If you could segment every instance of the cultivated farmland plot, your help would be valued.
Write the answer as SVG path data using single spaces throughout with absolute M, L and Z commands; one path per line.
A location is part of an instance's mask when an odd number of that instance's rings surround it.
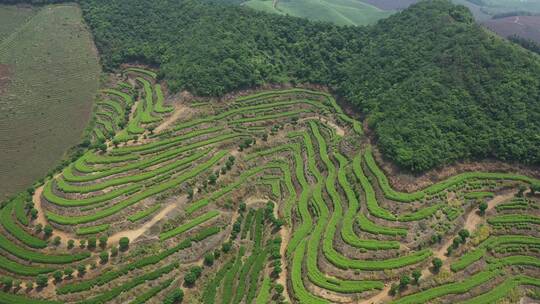
M 89 33 L 84 25 L 79 7 L 74 5 L 59 5 L 36 8 L 8 6 L 0 6 L 0 137 L 0 198 L 3 199 L 22 190 L 37 179 L 42 177 L 61 160 L 66 148 L 77 144 L 86 125 L 99 84 L 100 69 L 94 45 Z
M 1 210 L 0 269 L 4 277 L 0 303 L 174 303 L 180 296 L 188 303 L 494 303 L 505 298 L 512 301 L 539 293 L 540 216 L 537 179 L 512 173 L 469 172 L 456 175 L 409 194 L 395 189 L 379 165 L 359 122 L 345 114 L 330 94 L 300 88 L 260 92 L 210 106 L 168 104 L 166 91 L 156 79 L 156 71 L 138 67 L 126 69 L 114 87 L 102 89 L 97 106 L 92 148 L 58 174 L 4 204 Z

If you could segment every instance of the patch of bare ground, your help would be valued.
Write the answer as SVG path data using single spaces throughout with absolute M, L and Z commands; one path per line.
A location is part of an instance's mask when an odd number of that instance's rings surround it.
M 190 114 L 192 110 L 191 111 L 192 108 L 180 103 L 178 103 L 174 105 L 175 108 L 171 115 L 164 120 L 155 130 L 156 133 L 159 133 L 167 129 L 171 126 L 179 119 L 185 117 Z
M 10 81 L 11 70 L 9 66 L 9 65 L 4 64 L 0 64 L 0 95 L 4 94 L 4 93 L 7 89 L 7 87 Z
M 373 145 L 373 154 L 379 167 L 384 171 L 392 187 L 397 190 L 408 192 L 414 192 L 458 174 L 466 172 L 480 171 L 487 172 L 502 172 L 515 173 L 533 177 L 540 178 L 540 167 L 536 166 L 528 166 L 517 164 L 507 163 L 495 160 L 476 161 L 465 161 L 461 162 L 441 168 L 431 170 L 418 175 L 413 175 L 402 170 L 390 162 L 384 160 L 382 155 L 375 145 Z
M 142 226 L 136 229 L 130 230 L 121 231 L 116 233 L 109 237 L 109 243 L 115 244 L 123 237 L 128 237 L 132 243 L 133 242 L 143 235 L 155 225 L 163 219 L 167 217 L 169 213 L 173 211 L 176 208 L 187 203 L 187 195 L 183 195 L 177 199 L 171 204 L 167 206 L 158 213 Z

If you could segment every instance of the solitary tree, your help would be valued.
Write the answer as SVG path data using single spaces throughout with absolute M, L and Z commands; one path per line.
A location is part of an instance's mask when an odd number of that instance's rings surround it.
M 442 266 L 443 264 L 442 260 L 439 258 L 434 258 L 432 261 L 433 267 L 435 272 L 438 272 Z
M 4 285 L 4 289 L 9 290 L 13 287 L 13 279 L 8 277 L 6 277 L 2 279 L 2 284 Z
M 488 206 L 489 205 L 485 202 L 481 202 L 483 203 L 480 203 L 478 209 L 479 207 L 479 213 L 482 215 L 484 215 L 486 210 L 487 210 Z
M 410 278 L 409 276 L 404 274 L 404 275 L 401 276 L 399 285 L 401 289 L 405 288 L 410 282 Z
M 210 253 L 205 254 L 204 259 L 204 264 L 208 266 L 212 266 L 214 264 L 215 258 L 213 253 L 212 252 L 208 252 Z
M 68 267 L 68 269 L 67 267 L 64 271 L 64 275 L 65 274 L 67 278 L 72 278 L 73 273 L 74 271 L 73 269 Z
M 54 278 L 56 282 L 60 282 L 62 280 L 63 276 L 63 272 L 59 270 L 56 270 L 53 274 L 53 278 Z
M 42 274 L 36 277 L 36 282 L 37 286 L 42 288 L 48 285 L 48 277 Z
M 217 180 L 217 176 L 213 173 L 209 176 L 208 180 L 209 182 L 209 184 L 213 185 L 215 184 Z
M 168 294 L 165 298 L 164 300 L 164 304 L 178 304 L 182 302 L 184 295 L 184 294 L 183 290 L 179 288 L 176 288 Z
M 184 277 L 184 281 L 186 285 L 191 286 L 196 282 L 197 278 L 195 274 L 191 272 L 188 272 Z
M 518 196 L 522 197 L 523 196 L 525 191 L 527 190 L 527 187 L 525 186 L 526 185 L 520 184 L 518 188 Z
M 74 246 L 75 241 L 71 239 L 69 240 L 68 240 L 67 244 L 67 248 L 70 249 L 72 249 Z
M 55 246 L 59 246 L 61 243 L 61 238 L 58 236 L 56 236 L 53 240 L 53 245 Z
M 36 219 L 38 216 L 38 210 L 34 208 L 33 207 L 30 211 L 31 217 L 32 219 Z
M 106 251 L 102 251 L 99 256 L 100 257 L 100 261 L 102 264 L 106 264 L 108 262 L 109 258 L 109 253 Z
M 100 236 L 99 241 L 99 245 L 102 249 L 106 247 L 107 245 L 108 237 L 104 235 L 102 236 Z
M 93 236 L 88 239 L 88 244 L 87 248 L 89 249 L 93 249 L 96 248 L 97 242 L 97 241 L 96 237 Z
M 114 246 L 111 249 L 111 257 L 114 257 L 118 255 L 118 247 Z
M 470 234 L 468 230 L 466 229 L 461 229 L 458 233 L 462 240 L 462 243 L 465 243 L 466 239 L 467 238 L 471 235 Z
M 119 243 L 120 251 L 126 251 L 129 247 L 129 238 L 127 237 L 122 237 L 121 239 L 120 237 Z
M 45 237 L 48 238 L 52 235 L 53 231 L 53 229 L 50 225 L 46 225 L 43 230 L 44 232 Z
M 86 272 L 86 266 L 83 264 L 79 264 L 77 267 L 77 271 L 79 276 L 84 276 L 84 275 Z
M 417 269 L 412 272 L 412 276 L 416 284 L 418 284 L 419 280 L 421 276 L 421 271 Z
M 399 289 L 399 285 L 396 283 L 392 283 L 390 290 L 389 289 L 389 294 L 393 296 L 395 296 L 397 293 Z

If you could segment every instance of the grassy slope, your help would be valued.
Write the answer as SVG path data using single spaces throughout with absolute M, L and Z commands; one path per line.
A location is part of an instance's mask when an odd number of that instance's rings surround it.
M 294 16 L 307 18 L 313 20 L 332 22 L 339 25 L 363 25 L 375 23 L 378 20 L 386 17 L 393 13 L 393 11 L 385 11 L 360 1 L 356 0 L 338 0 L 334 1 L 324 0 L 283 0 L 278 2 L 277 9 L 273 9 L 272 1 L 251 0 L 244 3 L 249 7 L 263 11 Z
M 32 181 L 44 175 L 60 159 L 67 148 L 77 143 L 86 124 L 91 110 L 93 97 L 97 90 L 100 70 L 96 53 L 90 35 L 84 27 L 79 7 L 71 5 L 48 6 L 38 11 L 28 22 L 13 22 L 12 33 L 0 42 L 0 63 L 7 64 L 16 72 L 11 78 L 11 84 L 4 95 L 0 96 L 0 182 L 0 198 L 25 188 Z M 0 16 L 14 9 L 1 6 Z

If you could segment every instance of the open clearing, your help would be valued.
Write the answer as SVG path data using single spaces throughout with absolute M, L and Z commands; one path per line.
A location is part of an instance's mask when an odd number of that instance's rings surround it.
M 4 198 L 29 186 L 35 180 L 42 177 L 59 162 L 66 150 L 80 141 L 81 135 L 88 122 L 93 100 L 98 87 L 100 69 L 92 40 L 82 21 L 80 9 L 73 5 L 59 5 L 33 9 L 22 7 L 0 6 L 0 198 Z
M 178 100 L 171 104 L 152 70 L 128 66 L 113 87 L 102 89 L 97 104 L 93 141 L 105 143 L 90 150 L 30 192 L 22 192 L 0 210 L 1 271 L 4 275 L 28 282 L 30 288 L 14 288 L 3 281 L 0 302 L 15 303 L 142 303 L 163 303 L 182 289 L 185 303 L 274 303 L 286 298 L 293 303 L 492 303 L 501 299 L 515 300 L 535 294 L 540 286 L 538 250 L 540 246 L 540 197 L 530 191 L 540 188 L 540 181 L 525 175 L 475 171 L 459 174 L 409 193 L 396 191 L 376 161 L 359 122 L 346 115 L 330 94 L 299 88 L 258 92 L 208 106 Z M 421 274 L 417 283 L 413 278 L 413 273 Z M 484 214 L 478 210 L 485 203 Z

